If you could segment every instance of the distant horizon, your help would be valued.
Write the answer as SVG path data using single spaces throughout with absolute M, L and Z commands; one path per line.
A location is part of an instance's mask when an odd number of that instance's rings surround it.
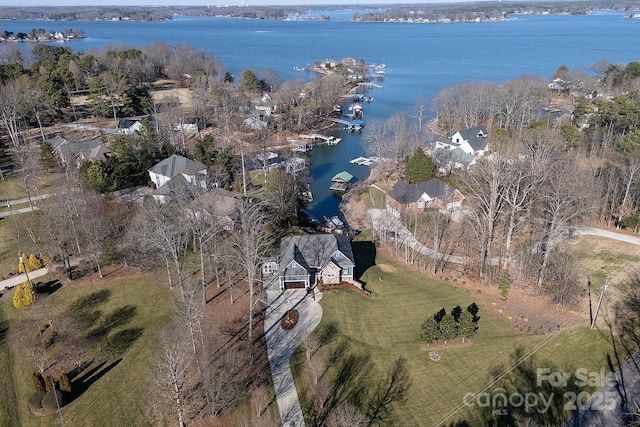
M 213 7 L 228 6 L 242 6 L 242 0 L 233 0 L 232 2 L 199 0 L 188 0 L 188 3 L 178 4 L 179 0 L 139 0 L 134 3 L 126 0 L 97 0 L 93 1 L 89 0 L 83 3 L 74 2 L 73 0 L 52 0 L 45 3 L 44 5 L 42 0 L 24 0 L 20 1 L 10 0 L 3 6 L 8 7 L 43 7 L 98 6 L 106 7 L 111 6 L 117 7 L 126 6 L 161 6 L 165 7 L 174 6 L 209 6 Z M 283 6 L 353 6 L 413 4 L 429 4 L 460 3 L 464 2 L 471 3 L 478 3 L 496 0 L 477 0 L 470 2 L 467 0 L 442 0 L 436 1 L 412 0 L 404 0 L 401 2 L 394 2 L 387 0 L 349 0 L 346 2 L 339 0 L 244 0 L 244 6 L 270 6 L 274 7 Z

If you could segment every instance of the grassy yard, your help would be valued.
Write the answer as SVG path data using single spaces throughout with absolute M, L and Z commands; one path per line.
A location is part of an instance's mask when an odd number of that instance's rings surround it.
M 569 243 L 573 248 L 573 253 L 579 266 L 578 274 L 582 280 L 586 281 L 587 277 L 591 277 L 592 288 L 598 292 L 608 278 L 610 284 L 614 285 L 627 279 L 627 273 L 637 271 L 640 266 L 640 246 L 614 240 L 589 236 L 583 236 L 572 239 Z
M 144 413 L 149 397 L 149 384 L 151 364 L 150 353 L 157 347 L 156 332 L 170 320 L 170 306 L 171 294 L 165 287 L 157 285 L 157 279 L 148 274 L 134 277 L 77 282 L 63 286 L 49 296 L 53 312 L 67 310 L 74 301 L 91 294 L 108 291 L 108 297 L 95 306 L 101 316 L 98 320 L 125 307 L 131 308 L 126 323 L 113 328 L 103 340 L 100 355 L 84 372 L 95 370 L 92 377 L 85 379 L 88 388 L 74 401 L 61 410 L 64 426 L 88 426 L 145 425 Z M 61 424 L 59 413 L 42 417 L 33 416 L 27 404 L 27 398 L 33 392 L 31 377 L 35 367 L 17 354 L 15 346 L 9 346 L 6 339 L 7 332 L 30 314 L 29 309 L 17 310 L 12 306 L 10 293 L 0 301 L 0 395 L 3 408 L 0 412 L 0 425 L 15 426 L 57 426 Z
M 386 206 L 386 197 L 385 193 L 374 187 L 369 186 L 368 191 L 363 192 L 361 197 L 367 210 L 374 208 L 380 209 L 384 209 Z
M 8 197 L 10 200 L 26 198 L 27 195 L 22 177 L 15 173 L 11 174 L 5 175 L 5 181 L 4 186 L 0 181 L 0 200 L 4 200 Z M 52 191 L 52 187 L 58 176 L 58 175 L 50 173 L 38 174 L 30 185 L 30 192 L 31 196 L 35 196 L 48 193 Z
M 32 216 L 32 213 L 22 213 L 14 216 L 14 218 L 8 217 L 0 218 L 0 257 L 0 276 L 6 276 L 11 272 L 17 271 L 18 267 L 18 251 L 28 254 L 37 251 L 26 230 L 26 226 L 29 226 L 35 233 L 38 229 L 37 225 L 37 219 Z M 16 229 L 14 223 L 14 219 L 20 232 L 20 239 L 16 239 Z
M 543 337 L 526 336 L 518 333 L 489 307 L 483 305 L 470 291 L 430 279 L 378 254 L 375 265 L 367 269 L 362 278 L 374 295 L 374 299 L 368 299 L 353 291 L 345 290 L 326 293 L 320 302 L 323 308 L 323 319 L 319 328 L 334 323 L 338 328 L 340 338 L 348 342 L 353 351 L 370 354 L 380 376 L 389 369 L 397 357 L 407 358 L 412 380 L 407 402 L 395 410 L 398 426 L 435 425 L 441 422 L 446 426 L 457 420 L 468 420 L 473 425 L 478 425 L 479 414 L 462 405 L 465 393 L 478 393 L 492 383 L 492 372 L 500 372 L 511 365 L 515 349 L 531 355 L 527 360 L 533 367 L 554 367 L 563 371 L 573 371 L 579 367 L 594 371 L 607 366 L 606 355 L 611 352 L 605 334 L 582 327 L 577 327 Z M 443 307 L 449 311 L 458 305 L 464 308 L 474 301 L 480 306 L 479 331 L 468 346 L 438 349 L 442 359 L 436 362 L 429 359 L 427 350 L 423 349 L 420 337 L 420 325 L 428 317 Z M 332 345 L 328 345 L 320 352 L 328 359 Z M 306 387 L 304 380 L 299 380 L 298 385 L 304 396 Z

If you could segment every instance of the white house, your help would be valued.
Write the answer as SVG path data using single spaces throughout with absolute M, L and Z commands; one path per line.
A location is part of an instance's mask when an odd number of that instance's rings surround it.
M 119 133 L 127 135 L 132 135 L 141 130 L 143 126 L 141 120 L 135 119 L 118 119 L 117 129 Z
M 148 170 L 151 181 L 159 188 L 166 184 L 172 179 L 180 175 L 191 185 L 196 185 L 202 188 L 206 188 L 207 167 L 203 163 L 189 159 L 179 155 L 175 154 L 170 157 L 160 162 Z
M 489 143 L 488 138 L 488 134 L 484 125 L 460 131 L 458 131 L 449 136 L 447 142 L 436 142 L 435 149 L 443 148 L 451 150 L 459 148 L 465 153 L 473 155 L 477 158 L 482 157 L 488 150 Z
M 203 129 L 204 129 L 204 122 L 199 118 L 192 117 L 184 119 L 181 123 L 175 125 L 174 128 L 175 131 L 181 131 L 192 132 L 196 133 Z

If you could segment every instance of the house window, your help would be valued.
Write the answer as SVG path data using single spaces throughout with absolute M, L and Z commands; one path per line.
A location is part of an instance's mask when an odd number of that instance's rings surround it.
M 264 264 L 263 265 L 262 270 L 264 275 L 265 274 L 270 274 L 274 273 L 278 271 L 278 264 L 274 262 L 268 262 Z
M 421 209 L 422 208 L 424 207 L 424 204 L 422 200 L 419 200 L 417 203 L 417 208 Z
M 335 272 L 328 272 L 325 274 L 327 278 L 334 278 L 336 276 Z

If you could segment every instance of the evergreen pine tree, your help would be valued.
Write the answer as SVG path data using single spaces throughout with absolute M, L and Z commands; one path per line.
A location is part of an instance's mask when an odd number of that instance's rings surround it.
M 434 169 L 435 169 L 434 164 L 431 158 L 426 156 L 422 148 L 418 147 L 408 161 L 405 167 L 405 171 L 404 178 L 407 183 L 414 183 L 427 181 L 433 177 Z
M 462 337 L 464 342 L 466 338 L 471 337 L 475 332 L 477 328 L 476 324 L 473 321 L 473 316 L 469 311 L 465 311 L 460 314 L 457 325 L 457 336 Z
M 498 286 L 500 291 L 502 301 L 506 301 L 507 300 L 509 289 L 511 285 L 511 279 L 508 271 L 505 270 L 502 274 L 501 277 L 500 281 Z

